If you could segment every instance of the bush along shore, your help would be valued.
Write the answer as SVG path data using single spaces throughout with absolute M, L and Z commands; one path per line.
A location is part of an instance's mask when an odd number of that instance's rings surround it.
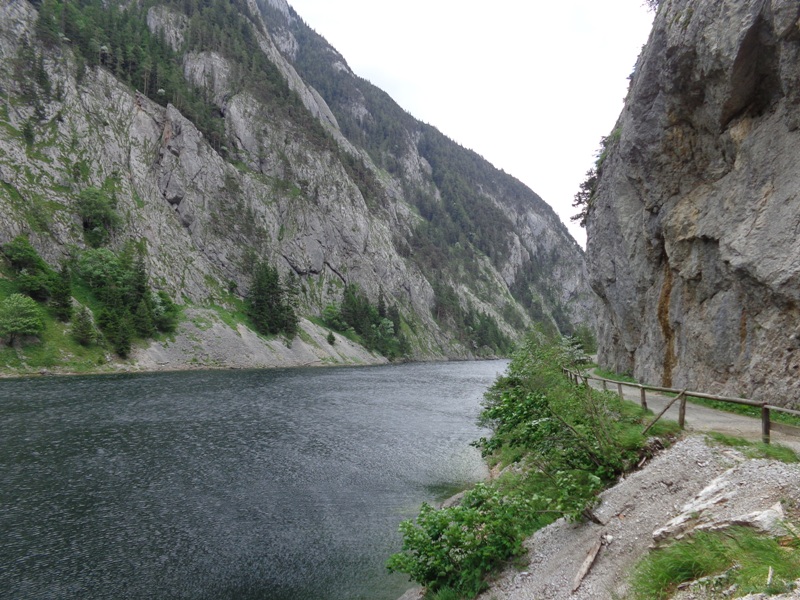
M 524 553 L 523 541 L 537 530 L 564 516 L 569 520 L 594 519 L 592 508 L 599 492 L 613 484 L 677 431 L 675 423 L 658 423 L 644 436 L 642 432 L 649 413 L 632 403 L 620 402 L 618 395 L 572 384 L 560 369 L 575 366 L 586 358 L 571 340 L 548 340 L 536 331 L 530 334 L 514 355 L 507 372 L 497 380 L 486 394 L 480 421 L 492 429 L 492 436 L 475 442 L 485 458 L 501 475 L 466 492 L 458 505 L 438 510 L 424 503 L 417 518 L 400 524 L 403 541 L 402 550 L 388 559 L 388 570 L 403 573 L 425 587 L 427 600 L 452 600 L 472 598 L 486 588 L 489 576 Z

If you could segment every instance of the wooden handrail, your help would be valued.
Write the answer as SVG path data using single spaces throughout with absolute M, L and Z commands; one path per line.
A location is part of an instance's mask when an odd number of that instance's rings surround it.
M 623 398 L 622 386 L 627 386 L 633 388 L 638 388 L 641 392 L 640 402 L 643 408 L 647 409 L 646 391 L 652 391 L 656 392 L 678 394 L 644 431 L 645 433 L 679 398 L 681 401 L 679 419 L 679 424 L 682 429 L 684 425 L 686 400 L 687 397 L 706 399 L 761 408 L 762 432 L 762 440 L 769 445 L 771 427 L 770 414 L 772 410 L 800 416 L 800 411 L 772 405 L 766 402 L 704 393 L 616 380 L 601 377 L 572 371 L 566 368 L 561 369 L 569 375 L 570 379 L 577 383 L 582 379 L 587 386 L 589 380 L 602 381 L 603 389 L 607 392 L 609 383 L 616 384 L 619 396 Z

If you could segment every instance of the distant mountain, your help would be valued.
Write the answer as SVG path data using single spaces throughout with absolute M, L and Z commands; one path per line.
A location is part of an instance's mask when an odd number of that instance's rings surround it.
M 402 337 L 403 347 L 393 346 L 392 355 L 465 357 L 498 353 L 534 322 L 565 333 L 592 321 L 594 296 L 587 286 L 582 252 L 550 207 L 520 182 L 406 113 L 386 94 L 351 72 L 344 58 L 281 0 L 191 0 L 111 4 L 98 0 L 0 2 L 0 245 L 23 235 L 54 269 L 63 261 L 73 265 L 81 303 L 91 305 L 101 293 L 87 286 L 81 260 L 106 248 L 114 256 L 137 254 L 153 288 L 198 311 L 214 306 L 230 325 L 241 316 L 260 264 L 272 265 L 284 287 L 291 287 L 302 332 L 332 321 L 329 307 L 364 306 L 364 314 L 338 324 L 355 338 L 386 354 L 377 342 L 382 324 Z M 116 217 L 104 225 L 86 218 L 86 198 L 97 196 Z

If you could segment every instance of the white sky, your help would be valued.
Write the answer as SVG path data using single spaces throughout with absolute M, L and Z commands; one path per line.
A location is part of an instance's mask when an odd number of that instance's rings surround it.
M 491 3 L 472 0 L 288 0 L 303 20 L 342 54 L 353 71 L 384 90 L 405 110 L 524 182 L 554 208 L 579 243 L 585 247 L 585 231 L 570 221 L 572 200 L 587 170 L 592 166 L 601 136 L 609 134 L 620 112 L 634 63 L 649 33 L 653 17 L 640 0 L 495 0 Z

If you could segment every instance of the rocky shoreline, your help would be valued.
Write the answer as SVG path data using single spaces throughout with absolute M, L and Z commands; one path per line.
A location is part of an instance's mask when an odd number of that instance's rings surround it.
M 128 359 L 121 359 L 110 353 L 106 353 L 105 362 L 92 369 L 75 369 L 70 367 L 70 357 L 64 357 L 63 365 L 42 369 L 13 371 L 6 369 L 0 373 L 0 378 L 48 375 L 102 374 L 227 369 L 249 369 L 330 366 L 360 366 L 388 364 L 386 357 L 369 351 L 334 331 L 334 345 L 327 341 L 329 330 L 306 319 L 300 319 L 298 335 L 289 342 L 280 337 L 268 340 L 241 324 L 231 328 L 213 309 L 187 308 L 176 332 L 166 339 L 150 341 L 147 346 L 134 347 Z

